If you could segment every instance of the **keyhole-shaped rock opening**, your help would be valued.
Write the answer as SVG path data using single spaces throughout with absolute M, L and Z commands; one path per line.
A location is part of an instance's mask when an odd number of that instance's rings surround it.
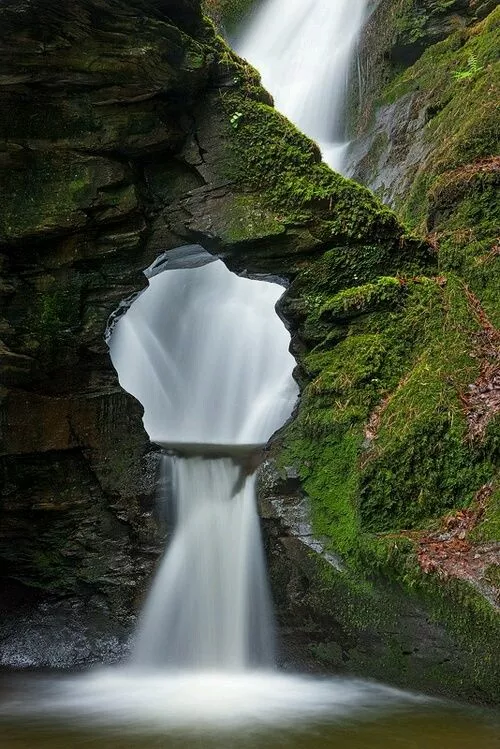
M 181 453 L 225 454 L 225 448 L 244 451 L 248 447 L 265 444 L 271 436 L 290 416 L 299 390 L 292 376 L 295 362 L 289 351 L 290 335 L 275 311 L 275 306 L 284 289 L 276 283 L 244 278 L 229 271 L 222 261 L 215 258 L 199 246 L 189 246 L 166 253 L 146 271 L 149 286 L 114 324 L 109 340 L 110 353 L 122 387 L 137 398 L 144 407 L 144 426 L 152 441 Z

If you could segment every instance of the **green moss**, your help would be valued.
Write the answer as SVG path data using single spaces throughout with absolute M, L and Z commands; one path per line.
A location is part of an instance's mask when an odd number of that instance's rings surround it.
M 424 575 L 418 567 L 412 554 L 400 558 L 399 570 L 404 569 L 405 584 L 413 590 L 415 595 L 421 598 L 428 606 L 433 620 L 442 623 L 448 631 L 463 646 L 463 655 L 467 665 L 462 674 L 463 686 L 472 678 L 494 701 L 497 696 L 497 679 L 500 666 L 498 650 L 496 644 L 500 636 L 500 618 L 494 607 L 470 584 L 462 580 L 454 579 L 448 580 L 445 585 L 433 575 Z M 393 569 L 399 569 L 396 564 Z
M 500 589 L 500 564 L 491 564 L 486 568 L 484 573 L 484 577 L 488 584 L 489 584 Z
M 483 22 L 474 27 L 456 32 L 444 41 L 429 48 L 417 63 L 402 74 L 385 89 L 382 99 L 385 103 L 393 102 L 410 93 L 426 109 L 427 118 L 425 140 L 430 146 L 430 154 L 420 167 L 412 184 L 399 209 L 402 217 L 413 227 L 420 227 L 435 210 L 433 203 L 440 188 L 451 178 L 445 174 L 455 171 L 455 177 L 460 181 L 460 168 L 499 152 L 498 106 L 498 82 L 500 75 L 500 63 L 498 59 L 498 49 L 500 45 L 500 9 L 496 8 Z M 462 174 L 461 194 L 457 202 L 477 191 L 478 184 L 469 184 L 467 174 Z M 460 77 L 464 71 L 471 71 L 467 77 Z
M 415 351 L 417 357 L 397 389 L 392 394 L 380 416 L 377 437 L 366 457 L 361 481 L 360 504 L 363 527 L 374 531 L 418 526 L 429 518 L 441 516 L 447 509 L 469 505 L 478 489 L 495 475 L 495 458 L 486 445 L 472 446 L 466 438 L 467 426 L 460 395 L 479 373 L 477 360 L 474 356 L 477 325 L 470 313 L 464 292 L 459 281 L 450 277 L 447 286 L 436 291 L 441 297 L 439 306 L 427 310 L 427 318 L 423 323 L 425 339 L 418 342 Z
M 456 581 L 447 583 L 421 572 L 416 561 L 414 545 L 408 538 L 393 535 L 372 537 L 360 547 L 357 568 L 350 565 L 339 571 L 316 555 L 310 559 L 310 583 L 305 594 L 306 601 L 321 622 L 326 616 L 331 624 L 311 646 L 311 654 L 327 667 L 375 678 L 419 690 L 495 703 L 497 698 L 498 655 L 496 645 L 499 632 L 499 621 L 494 609 L 471 585 Z
M 27 166 L 28 171 L 14 170 L 9 179 L 8 189 L 5 188 L 0 214 L 0 237 L 18 237 L 28 233 L 37 233 L 64 225 L 83 223 L 84 219 L 73 199 L 81 190 L 84 184 L 89 184 L 87 171 L 82 163 L 66 164 L 49 154 L 32 156 Z M 30 186 L 29 196 L 25 194 L 26 181 Z
M 359 509 L 359 488 L 363 475 L 360 471 L 360 463 L 363 453 L 363 427 L 370 413 L 383 397 L 395 387 L 422 343 L 421 331 L 425 324 L 421 311 L 426 310 L 429 298 L 440 293 L 439 287 L 431 280 L 423 279 L 402 284 L 399 279 L 381 278 L 378 283 L 355 288 L 334 296 L 328 302 L 321 296 L 315 305 L 321 310 L 337 310 L 345 304 L 355 306 L 360 316 L 348 319 L 344 312 L 344 331 L 342 339 L 332 342 L 328 335 L 312 352 L 302 357 L 301 364 L 310 381 L 305 388 L 297 418 L 287 432 L 283 462 L 298 465 L 306 491 L 313 500 L 313 513 L 316 532 L 329 538 L 334 548 L 348 554 L 356 550 L 361 532 Z M 317 312 L 311 304 L 308 317 L 317 317 Z M 366 304 L 371 305 L 368 315 Z
M 89 222 L 89 213 L 103 221 L 134 210 L 137 204 L 134 186 L 125 184 L 123 167 L 119 163 L 100 158 L 88 157 L 77 154 L 67 155 L 49 151 L 14 155 L 13 159 L 21 158 L 22 162 L 16 165 L 12 172 L 4 171 L 3 176 L 5 181 L 3 199 L 0 208 L 0 241 L 17 240 L 27 236 L 34 236 L 46 233 L 59 233 L 84 226 Z M 26 193 L 26 184 L 29 184 L 29 193 Z
M 493 492 L 486 506 L 485 511 L 477 527 L 473 531 L 472 536 L 474 539 L 482 542 L 497 542 L 500 537 L 500 489 L 497 487 Z M 497 481 L 500 477 L 497 472 Z
M 320 317 L 333 320 L 347 318 L 367 313 L 384 306 L 391 307 L 397 306 L 404 293 L 405 285 L 399 279 L 391 277 L 381 277 L 374 283 L 348 289 L 338 293 L 323 304 L 319 312 Z
M 450 276 L 445 284 L 421 277 L 403 283 L 401 279 L 380 278 L 378 283 L 353 288 L 325 300 L 324 295 L 309 305 L 308 316 L 318 320 L 318 312 L 335 316 L 337 325 L 344 324 L 333 343 L 326 335 L 311 352 L 302 356 L 300 363 L 309 381 L 305 388 L 297 419 L 288 432 L 283 460 L 298 464 L 306 491 L 312 498 L 316 532 L 329 538 L 333 548 L 355 556 L 362 534 L 423 526 L 452 508 L 468 506 L 478 490 L 496 474 L 497 447 L 493 447 L 493 437 L 478 446 L 467 441 L 467 426 L 460 395 L 480 372 L 474 353 L 478 325 L 470 312 L 466 291 L 458 278 Z M 380 404 L 374 435 L 364 442 L 363 431 L 370 414 Z
M 65 282 L 58 282 L 53 278 L 49 278 L 44 289 L 33 295 L 33 302 L 28 320 L 27 341 L 27 346 L 45 365 L 50 367 L 55 360 L 63 361 L 65 357 L 64 351 L 72 349 L 75 333 L 81 324 L 80 315 L 82 284 L 80 277 L 75 277 Z
M 31 587 L 37 588 L 48 591 L 61 591 L 65 593 L 72 591 L 73 587 L 73 581 L 68 573 L 68 563 L 58 550 L 53 549 L 43 550 L 37 549 L 33 553 L 30 563 L 32 569 L 36 571 L 36 577 L 34 580 L 30 579 L 28 583 Z M 28 582 L 21 577 L 20 577 L 21 581 Z
M 366 189 L 332 172 L 321 161 L 317 146 L 270 106 L 249 96 L 244 85 L 241 90 L 230 90 L 221 96 L 226 119 L 226 128 L 231 150 L 225 168 L 225 176 L 260 193 L 265 204 L 279 213 L 279 218 L 288 223 L 314 221 L 314 232 L 325 242 L 339 236 L 356 240 L 371 238 L 372 242 L 393 236 L 398 229 L 393 212 L 379 204 Z M 230 120 L 238 113 L 237 127 Z
M 432 267 L 433 259 L 428 253 L 428 247 L 421 246 L 423 251 L 410 252 L 416 246 L 403 242 L 374 244 L 368 243 L 361 245 L 354 243 L 341 246 L 336 246 L 310 261 L 303 262 L 300 267 L 300 272 L 282 302 L 281 307 L 284 314 L 291 319 L 305 322 L 300 331 L 302 335 L 306 326 L 312 329 L 316 328 L 323 337 L 332 329 L 332 319 L 321 319 L 321 309 L 330 303 L 333 297 L 351 287 L 347 297 L 352 294 L 364 297 L 374 283 L 375 295 L 386 292 L 389 287 L 384 283 L 388 273 L 412 276 Z M 395 277 L 392 285 L 394 289 L 399 282 Z M 340 303 L 345 297 L 341 296 L 336 300 Z
M 236 195 L 230 202 L 224 214 L 225 219 L 220 226 L 220 232 L 222 240 L 229 245 L 243 241 L 244 242 L 282 235 L 285 231 L 285 227 L 277 218 L 275 214 L 271 212 L 253 196 L 248 195 Z
M 469 448 L 465 441 L 465 421 L 458 414 L 437 412 L 432 415 L 428 413 L 413 421 L 400 441 L 395 431 L 390 434 L 392 439 L 383 444 L 380 437 L 381 456 L 373 459 L 364 471 L 360 499 L 362 524 L 365 529 L 376 531 L 421 527 L 432 518 L 439 517 L 448 509 L 468 506 L 481 486 L 490 479 L 494 469 L 491 463 Z M 432 405 L 433 399 L 431 395 L 427 404 Z
M 204 11 L 218 23 L 223 25 L 226 30 L 230 32 L 235 30 L 247 14 L 257 4 L 258 0 L 203 0 L 202 6 Z
M 429 195 L 430 209 L 439 230 L 440 250 L 440 266 L 444 272 L 454 271 L 466 280 L 469 288 L 479 299 L 485 312 L 494 325 L 500 326 L 500 254 L 498 250 L 498 227 L 500 223 L 500 206 L 497 198 L 500 179 L 494 160 L 482 162 L 478 165 L 446 173 L 435 181 Z
M 313 500 L 312 507 L 312 516 L 315 532 L 321 537 L 334 542 L 335 550 L 349 554 L 357 546 L 359 527 L 355 503 L 358 486 L 358 478 L 356 466 L 362 438 L 360 432 L 353 429 L 340 436 L 323 437 L 319 447 L 317 440 L 317 414 L 315 414 L 315 424 L 311 426 L 306 415 L 300 417 L 287 441 L 286 448 L 280 459 L 285 463 L 298 465 L 304 489 Z
M 379 587 L 391 580 L 397 585 L 407 600 L 413 600 L 417 606 L 423 606 L 430 620 L 443 628 L 457 647 L 458 662 L 449 670 L 447 661 L 434 664 L 434 673 L 427 671 L 426 677 L 431 688 L 447 689 L 478 699 L 497 702 L 497 681 L 500 664 L 498 650 L 496 646 L 500 633 L 500 619 L 496 610 L 474 586 L 462 580 L 454 579 L 443 580 L 431 574 L 424 574 L 418 564 L 413 541 L 403 536 L 389 534 L 370 537 L 360 549 L 358 565 L 360 570 L 369 570 L 369 574 Z
M 420 59 L 387 87 L 382 98 L 386 105 L 410 94 L 428 116 L 423 138 L 429 146 L 429 156 L 420 164 L 409 191 L 398 204 L 399 215 L 423 235 L 432 230 L 438 250 L 439 269 L 444 286 L 409 292 L 403 317 L 391 323 L 385 335 L 404 342 L 407 352 L 404 373 L 396 389 L 379 393 L 384 399 L 377 421 L 376 438 L 360 461 L 360 491 L 358 499 L 361 527 L 375 531 L 408 527 L 420 527 L 450 508 L 467 506 L 481 486 L 497 479 L 499 453 L 488 436 L 481 444 L 471 444 L 467 437 L 467 424 L 460 396 L 479 375 L 481 357 L 489 358 L 478 350 L 479 318 L 484 312 L 494 325 L 500 325 L 500 255 L 498 251 L 498 230 L 500 215 L 498 200 L 498 159 L 491 155 L 498 153 L 498 98 L 495 94 L 499 75 L 500 11 L 499 7 L 484 21 L 469 29 L 461 29 L 442 42 L 429 47 Z M 498 533 L 494 498 L 486 512 L 491 531 Z M 421 9 L 423 14 L 440 10 L 434 2 Z M 333 304 L 335 315 L 342 314 L 338 301 L 326 301 L 324 305 Z M 420 23 L 422 15 L 408 6 L 407 11 Z M 468 302 L 469 291 L 476 295 L 476 307 Z M 412 325 L 420 338 L 413 338 Z

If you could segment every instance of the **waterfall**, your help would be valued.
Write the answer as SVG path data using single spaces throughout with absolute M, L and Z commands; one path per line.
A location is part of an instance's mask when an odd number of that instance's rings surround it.
M 187 459 L 174 459 L 177 489 L 178 526 L 164 561 L 157 575 L 146 606 L 134 656 L 135 664 L 144 665 L 188 666 L 202 668 L 223 667 L 240 671 L 250 665 L 271 665 L 273 660 L 273 632 L 255 502 L 253 477 L 248 479 L 236 496 L 231 496 L 240 470 L 230 458 L 213 460 L 195 457 Z
M 342 171 L 347 147 L 345 127 L 345 115 L 348 79 L 355 45 L 363 21 L 367 0 L 265 0 L 235 43 L 236 50 L 260 71 L 264 86 L 272 93 L 277 108 L 320 145 L 324 159 L 334 170 Z
M 153 442 L 180 447 L 184 444 L 213 446 L 263 445 L 290 414 L 297 392 L 291 373 L 295 363 L 288 351 L 290 336 L 273 309 L 284 289 L 276 284 L 242 278 L 230 272 L 223 263 L 207 253 L 201 254 L 199 246 L 188 246 L 181 256 L 178 250 L 170 263 L 167 255 L 158 273 L 156 266 L 146 272 L 150 285 L 116 323 L 109 341 L 111 357 L 123 388 L 136 397 L 144 407 L 144 426 Z M 184 263 L 189 265 L 194 256 L 194 267 L 179 267 Z
M 122 386 L 144 405 L 144 425 L 151 439 L 176 454 L 163 457 L 161 486 L 173 495 L 169 500 L 177 525 L 154 582 L 141 619 L 133 661 L 140 667 L 160 666 L 242 670 L 250 666 L 271 664 L 273 659 L 271 614 L 255 498 L 253 469 L 259 450 L 290 415 L 299 390 L 291 376 L 295 362 L 288 351 L 290 337 L 274 309 L 283 289 L 277 284 L 240 278 L 196 245 L 166 256 L 149 270 L 149 286 L 115 323 L 109 341 L 111 356 Z

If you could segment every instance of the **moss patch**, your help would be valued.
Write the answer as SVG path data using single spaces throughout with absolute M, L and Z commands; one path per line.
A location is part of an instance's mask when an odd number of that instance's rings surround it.
M 254 6 L 256 6 L 259 0 L 203 0 L 202 4 L 203 10 L 206 14 L 213 18 L 216 23 L 222 26 L 229 32 L 234 31 Z
M 226 176 L 254 190 L 258 190 L 269 207 L 283 214 L 283 220 L 288 223 L 314 221 L 315 234 L 325 242 L 337 237 L 359 240 L 369 237 L 374 241 L 390 237 L 397 229 L 394 213 L 378 203 L 366 189 L 334 173 L 320 161 L 320 155 L 316 145 L 302 134 L 273 108 L 262 102 L 242 97 L 240 93 L 230 92 L 223 96 L 223 109 L 226 114 L 227 127 L 232 129 L 231 138 L 232 157 L 226 165 Z M 238 113 L 237 127 L 231 126 L 231 119 Z

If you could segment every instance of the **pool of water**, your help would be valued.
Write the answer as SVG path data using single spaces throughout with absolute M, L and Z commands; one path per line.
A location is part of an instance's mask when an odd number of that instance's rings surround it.
M 208 673 L 148 674 L 115 669 L 91 672 L 85 675 L 60 677 L 4 675 L 0 681 L 0 748 L 5 749 L 145 749 L 327 749 L 500 749 L 500 723 L 491 713 L 428 698 L 360 680 L 344 679 L 319 679 L 275 673 L 234 674 Z

